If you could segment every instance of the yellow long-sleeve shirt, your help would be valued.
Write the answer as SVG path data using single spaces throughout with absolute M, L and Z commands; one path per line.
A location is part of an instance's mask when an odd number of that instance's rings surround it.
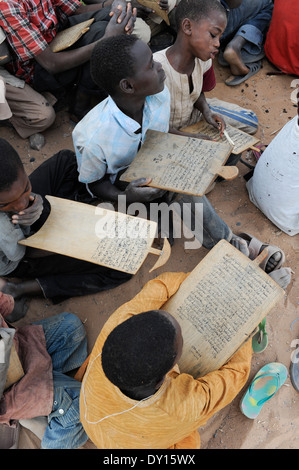
M 188 274 L 182 273 L 164 273 L 146 284 L 142 290 L 131 300 L 116 310 L 107 321 L 98 337 L 89 359 L 88 366 L 82 384 L 80 399 L 80 413 L 81 421 L 87 434 L 97 447 L 103 449 L 137 449 L 200 448 L 200 439 L 197 429 L 204 424 L 215 413 L 231 402 L 246 383 L 250 370 L 252 352 L 251 341 L 247 342 L 229 361 L 217 371 L 212 372 L 203 377 L 196 379 L 185 373 L 180 374 L 177 366 L 168 373 L 161 387 L 153 396 L 141 401 L 133 400 L 125 395 L 105 377 L 101 364 L 101 351 L 106 338 L 115 327 L 132 316 L 148 310 L 163 309 L 163 305 L 177 290 Z

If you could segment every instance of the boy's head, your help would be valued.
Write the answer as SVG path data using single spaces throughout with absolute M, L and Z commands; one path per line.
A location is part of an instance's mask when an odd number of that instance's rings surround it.
M 121 35 L 105 39 L 97 43 L 93 51 L 90 62 L 91 68 L 91 74 L 94 81 L 99 88 L 103 88 L 108 94 L 114 96 L 121 93 L 134 94 L 147 96 L 161 92 L 164 87 L 165 74 L 161 65 L 157 62 L 153 61 L 152 53 L 149 47 L 142 41 L 133 35 Z
M 133 316 L 116 327 L 109 335 L 104 344 L 102 352 L 102 366 L 105 374 L 110 381 L 122 390 L 132 392 L 141 387 L 154 387 L 162 381 L 165 375 L 177 362 L 181 355 L 183 342 L 180 325 L 170 314 L 161 310 L 153 310 Z
M 176 9 L 175 18 L 178 36 L 183 35 L 188 41 L 188 45 L 194 56 L 199 58 L 204 61 L 214 58 L 218 52 L 220 42 L 220 38 L 226 28 L 227 20 L 226 10 L 218 0 L 181 0 Z
M 28 207 L 29 203 L 29 197 L 31 193 L 31 185 L 28 177 L 24 170 L 22 162 L 18 154 L 12 146 L 4 139 L 0 139 L 0 211 L 7 212 L 18 212 Z

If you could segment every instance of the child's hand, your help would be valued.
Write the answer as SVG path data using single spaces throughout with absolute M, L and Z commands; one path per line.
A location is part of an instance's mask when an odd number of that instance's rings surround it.
M 132 3 L 127 3 L 123 0 L 114 0 L 111 9 L 110 14 L 111 18 L 106 28 L 105 37 L 109 37 L 117 35 L 122 33 L 131 34 L 133 31 L 136 19 L 137 13 L 136 7 L 132 11 Z
M 132 202 L 149 202 L 153 200 L 163 196 L 166 191 L 161 189 L 149 187 L 144 187 L 151 182 L 151 178 L 141 178 L 131 182 L 127 187 L 125 191 L 125 195 L 127 196 L 127 201 L 131 203 Z
M 12 215 L 12 224 L 18 224 L 27 226 L 31 226 L 34 222 L 38 220 L 43 210 L 43 200 L 41 196 L 37 194 L 31 193 L 30 198 L 31 204 L 25 209 L 17 214 Z
M 204 113 L 203 116 L 207 123 L 211 124 L 212 126 L 220 131 L 220 137 L 222 137 L 223 133 L 223 132 L 226 127 L 225 121 L 219 116 L 216 114 L 209 112 L 208 113 Z

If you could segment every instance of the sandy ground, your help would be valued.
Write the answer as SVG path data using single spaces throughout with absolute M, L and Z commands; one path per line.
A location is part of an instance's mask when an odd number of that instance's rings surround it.
M 253 356 L 250 380 L 264 364 L 276 361 L 283 363 L 289 368 L 293 349 L 291 345 L 292 341 L 299 338 L 299 309 L 299 280 L 297 273 L 299 266 L 299 237 L 289 237 L 272 224 L 249 200 L 243 176 L 250 170 L 242 164 L 238 164 L 240 174 L 234 181 L 219 183 L 209 195 L 209 199 L 218 213 L 227 223 L 235 233 L 243 231 L 256 235 L 259 239 L 280 246 L 286 253 L 286 266 L 290 266 L 294 272 L 291 283 L 288 287 L 284 299 L 267 317 L 267 329 L 269 337 L 269 345 L 264 352 Z M 293 449 L 299 447 L 299 396 L 288 378 L 280 390 L 264 407 L 256 420 L 248 420 L 238 409 L 245 387 L 231 404 L 214 416 L 204 427 L 199 429 L 202 442 L 202 449 Z M 115 309 L 133 297 L 147 281 L 166 271 L 181 271 L 190 272 L 207 253 L 205 248 L 194 251 L 184 249 L 184 239 L 176 239 L 172 251 L 171 258 L 165 266 L 151 273 L 148 272 L 156 260 L 153 255 L 149 255 L 137 275 L 126 284 L 110 291 L 80 298 L 74 298 L 54 306 L 50 302 L 43 299 L 32 299 L 29 303 L 29 310 L 25 318 L 14 325 L 18 326 L 65 311 L 72 312 L 79 316 L 84 323 L 88 338 L 88 347 L 90 351 L 104 323 Z M 252 109 L 257 113 L 260 123 L 258 136 L 264 144 L 269 144 L 281 127 L 296 115 L 297 110 L 291 100 L 291 85 L 295 77 L 275 75 L 266 75 L 275 69 L 264 58 L 262 70 L 246 82 L 236 87 L 227 87 L 223 81 L 230 75 L 228 69 L 215 65 L 218 86 L 208 96 L 230 101 Z M 20 139 L 13 129 L 0 127 L 0 135 L 10 141 L 20 153 L 28 175 L 42 162 L 58 151 L 64 148 L 73 148 L 71 136 L 72 129 L 67 112 L 60 111 L 54 124 L 45 134 L 46 144 L 40 151 L 31 150 L 27 141 Z M 19 445 L 21 449 L 39 448 L 40 442 L 32 433 L 22 428 Z M 250 154 L 244 151 L 243 158 L 255 163 Z M 84 447 L 95 448 L 89 441 Z

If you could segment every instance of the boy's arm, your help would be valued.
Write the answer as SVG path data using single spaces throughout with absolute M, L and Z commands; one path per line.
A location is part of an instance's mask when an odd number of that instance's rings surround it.
M 43 50 L 42 52 L 35 56 L 35 60 L 45 69 L 52 74 L 60 73 L 81 65 L 90 60 L 92 52 L 97 41 L 90 44 L 71 50 L 62 51 L 58 53 L 53 52 L 50 46 Z M 111 12 L 112 17 L 107 25 L 104 36 L 99 41 L 108 37 L 126 33 L 132 33 L 136 17 L 136 11 L 132 12 L 131 4 L 123 1 L 125 0 L 119 0 L 120 7 L 112 7 Z M 86 9 L 97 10 L 101 9 L 101 4 L 89 5 L 85 7 Z M 76 13 L 83 11 L 80 6 Z
M 205 95 L 202 91 L 201 94 L 196 102 L 195 101 L 194 107 L 198 109 L 202 114 L 207 123 L 211 124 L 211 125 L 217 129 L 222 133 L 226 126 L 224 121 L 221 116 L 217 115 L 217 114 L 212 112 L 206 100 Z
M 250 372 L 252 353 L 252 349 L 251 340 L 249 340 L 236 352 L 228 362 L 217 370 L 209 373 L 202 377 L 195 379 L 190 375 L 183 373 L 179 374 L 175 371 L 171 373 L 177 385 L 174 389 L 177 395 L 180 390 L 184 396 L 177 410 L 177 416 L 182 419 L 186 419 L 186 415 L 190 414 L 190 418 L 197 424 L 197 427 L 202 426 L 216 413 L 232 402 L 247 382 Z
M 135 180 L 128 184 L 128 185 L 124 192 L 119 189 L 106 177 L 105 177 L 100 180 L 88 184 L 89 189 L 95 197 L 106 200 L 116 201 L 118 200 L 118 196 L 122 195 L 126 196 L 126 203 L 141 202 L 149 202 L 162 196 L 166 191 L 155 188 L 145 186 L 151 182 L 151 178 L 142 178 Z

